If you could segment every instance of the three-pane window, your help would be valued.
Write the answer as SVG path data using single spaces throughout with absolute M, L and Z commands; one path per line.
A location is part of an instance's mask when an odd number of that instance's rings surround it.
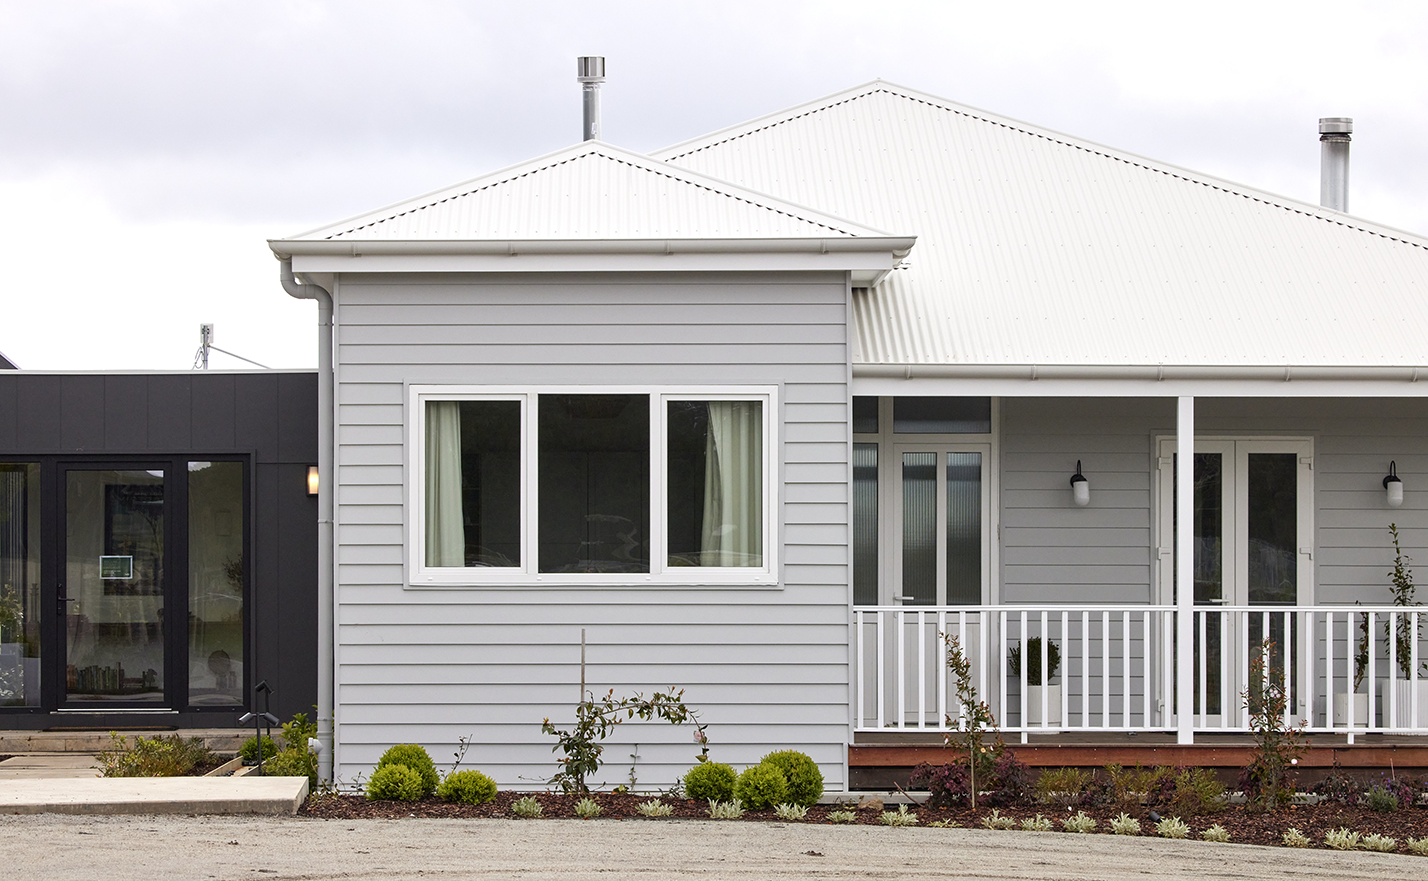
M 769 419 L 773 390 L 708 391 L 514 392 L 414 387 L 414 412 L 421 414 L 412 441 L 418 473 L 415 482 L 414 584 L 629 580 L 752 581 L 769 580 Z

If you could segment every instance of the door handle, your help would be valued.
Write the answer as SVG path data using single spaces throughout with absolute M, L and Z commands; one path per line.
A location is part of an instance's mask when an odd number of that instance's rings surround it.
M 61 596 L 57 598 L 57 614 L 63 616 L 67 614 L 68 610 L 67 603 L 79 603 L 79 598 L 69 598 Z

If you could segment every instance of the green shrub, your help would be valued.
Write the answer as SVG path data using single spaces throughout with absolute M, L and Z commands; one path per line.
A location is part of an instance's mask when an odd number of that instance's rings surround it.
M 201 738 L 194 737 L 186 740 L 177 735 L 149 738 L 137 737 L 131 748 L 124 737 L 111 731 L 111 747 L 96 756 L 103 777 L 156 777 L 185 776 L 191 774 L 197 766 L 214 762 L 214 756 Z
M 689 799 L 728 801 L 734 798 L 738 775 L 731 766 L 722 763 L 704 762 L 694 766 L 683 778 L 685 794 Z
M 390 748 L 382 755 L 377 764 L 378 769 L 390 765 L 404 765 L 419 775 L 422 787 L 421 796 L 426 796 L 435 791 L 440 780 L 433 761 L 424 748 L 416 744 L 398 744 Z
M 418 801 L 425 794 L 423 777 L 417 772 L 403 764 L 386 764 L 378 767 L 368 781 L 367 790 L 367 799 L 376 800 Z
M 1038 802 L 1073 805 L 1081 803 L 1081 797 L 1092 781 L 1093 775 L 1090 771 L 1070 767 L 1042 770 L 1035 786 Z
M 496 783 L 477 770 L 462 770 L 448 775 L 437 787 L 436 794 L 445 801 L 476 805 L 484 804 L 493 800 L 498 792 Z
M 815 762 L 807 754 L 794 750 L 783 750 L 768 754 L 761 760 L 761 764 L 772 765 L 782 773 L 787 784 L 787 802 L 807 807 L 816 804 L 823 793 L 824 783 L 822 774 Z
M 1376 812 L 1394 812 L 1399 810 L 1400 804 L 1397 794 L 1386 786 L 1374 785 L 1365 792 L 1363 798 L 1363 803 L 1372 810 Z
M 525 819 L 533 819 L 541 816 L 543 812 L 543 807 L 539 801 L 532 796 L 526 796 L 514 801 L 511 806 L 511 810 L 519 817 Z
M 760 764 L 748 768 L 738 776 L 735 789 L 737 798 L 750 810 L 763 810 L 779 803 L 788 801 L 788 783 L 782 772 L 773 764 Z
M 264 763 L 263 772 L 265 776 L 274 776 L 307 777 L 309 782 L 309 792 L 315 792 L 317 787 L 317 757 L 305 745 L 301 748 L 290 747 L 278 753 Z
M 246 739 L 239 750 L 239 754 L 246 762 L 254 762 L 258 760 L 259 739 L 256 735 Z M 266 736 L 262 738 L 264 756 L 265 760 L 275 756 L 279 750 L 275 742 L 270 738 Z

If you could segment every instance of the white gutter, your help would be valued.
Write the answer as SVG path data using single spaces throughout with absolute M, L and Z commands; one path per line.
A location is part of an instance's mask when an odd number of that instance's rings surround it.
M 334 753 L 334 703 L 335 664 L 333 631 L 335 586 L 333 557 L 335 476 L 334 469 L 334 378 L 332 324 L 333 303 L 330 293 L 304 276 L 302 285 L 295 280 L 290 259 L 281 259 L 280 277 L 283 289 L 293 298 L 317 300 L 318 306 L 318 370 L 319 382 L 318 405 L 319 426 L 318 603 L 317 641 L 318 671 L 317 736 L 319 743 L 319 780 L 333 781 Z
M 281 259 L 296 256 L 461 255 L 623 254 L 804 253 L 889 253 L 899 261 L 908 254 L 916 241 L 915 237 L 846 236 L 821 238 L 688 239 L 465 240 L 434 241 L 430 240 L 286 240 L 270 240 L 269 245 Z
M 1422 378 L 1428 381 L 1428 367 L 1385 365 L 1142 365 L 1107 364 L 1061 365 L 1031 364 L 930 364 L 854 363 L 853 377 L 888 379 L 973 379 L 1033 381 L 1042 380 L 1114 380 L 1137 381 L 1204 380 L 1303 381 L 1394 381 L 1415 382 Z

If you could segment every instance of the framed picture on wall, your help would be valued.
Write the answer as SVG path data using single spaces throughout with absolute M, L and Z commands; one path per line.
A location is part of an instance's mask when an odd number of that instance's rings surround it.
M 105 522 L 104 553 L 105 557 L 127 557 L 132 559 L 127 578 L 103 577 L 105 596 L 157 596 L 162 594 L 161 573 L 163 550 L 164 485 L 112 484 L 105 486 Z

